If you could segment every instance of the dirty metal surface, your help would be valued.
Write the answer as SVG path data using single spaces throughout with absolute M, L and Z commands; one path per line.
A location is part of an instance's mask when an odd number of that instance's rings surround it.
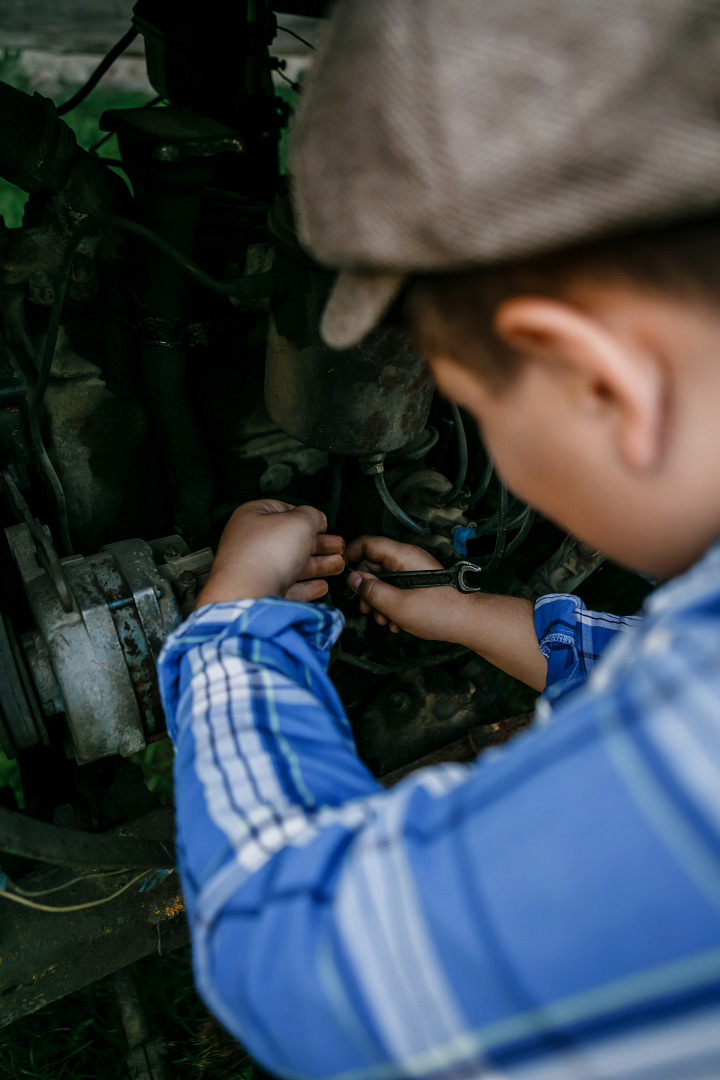
M 476 760 L 483 750 L 493 746 L 501 745 L 532 724 L 535 713 L 529 712 L 492 724 L 473 728 L 462 736 L 408 764 L 386 773 L 379 778 L 383 786 L 387 788 L 392 787 L 406 776 L 419 769 L 449 762 L 463 764 L 469 764 Z
M 300 345 L 282 335 L 271 315 L 268 332 L 265 396 L 268 412 L 284 431 L 306 445 L 337 454 L 365 455 L 396 450 L 408 443 L 422 431 L 426 422 L 435 387 L 425 361 L 409 345 L 405 335 L 393 328 L 375 331 L 360 346 L 344 351 L 334 351 L 312 343 Z
M 141 828 L 139 832 L 135 821 L 127 823 L 122 829 L 99 833 L 60 827 L 56 824 L 37 820 L 22 812 L 0 807 L 0 853 L 6 852 L 45 863 L 70 867 L 85 867 L 99 869 L 166 867 L 173 862 L 172 825 L 163 815 L 157 818 L 162 827 L 158 839 L 146 835 Z
M 151 545 L 138 539 L 107 545 L 99 554 L 86 558 L 74 556 L 62 560 L 60 565 L 70 590 L 71 602 L 64 608 L 54 582 L 39 561 L 35 541 L 26 525 L 15 526 L 5 531 L 38 629 L 33 646 L 28 648 L 28 657 L 43 706 L 51 710 L 60 706 L 65 714 L 79 765 L 118 753 L 125 757 L 139 751 L 165 731 L 156 675 L 156 661 L 164 639 L 180 622 L 180 611 L 170 584 L 155 566 Z M 50 689 L 54 677 L 59 687 L 59 701 Z
M 151 891 L 139 892 L 143 880 L 109 902 L 72 913 L 49 913 L 24 907 L 0 898 L 0 1026 L 6 1025 L 153 952 L 167 952 L 186 944 L 189 938 L 178 874 L 170 873 Z M 117 877 L 84 881 L 37 899 L 56 905 L 70 905 L 105 896 L 136 876 L 137 869 Z M 150 839 L 172 836 L 172 811 L 163 808 L 132 824 L 132 829 Z M 78 871 L 50 866 L 21 879 L 25 890 L 44 890 L 76 876 Z M 108 835 L 119 839 L 128 825 L 112 830 Z

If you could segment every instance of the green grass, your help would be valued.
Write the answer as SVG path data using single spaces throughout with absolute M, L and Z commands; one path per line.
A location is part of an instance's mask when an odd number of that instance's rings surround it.
M 0 1032 L 0 1080 L 61 1080 L 66 1077 L 75 1080 L 128 1080 L 126 1061 L 128 1051 L 111 981 L 103 980 L 9 1026 Z M 248 1055 L 210 1019 L 193 988 L 190 966 L 190 951 L 187 947 L 161 957 L 151 955 L 132 967 L 152 1040 L 162 1037 L 167 1045 L 165 1060 L 172 1080 L 188 1080 L 200 1077 L 206 1080 L 251 1080 L 254 1066 Z

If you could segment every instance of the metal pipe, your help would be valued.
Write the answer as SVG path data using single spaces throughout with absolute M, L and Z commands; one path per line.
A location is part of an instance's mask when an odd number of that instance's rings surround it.
M 430 532 L 428 528 L 415 521 L 406 514 L 399 506 L 392 497 L 388 489 L 383 472 L 374 472 L 374 478 L 377 491 L 382 501 L 390 513 L 405 527 L 414 533 L 420 535 L 426 535 Z
M 171 868 L 175 862 L 168 830 L 168 841 L 128 836 L 107 836 L 101 833 L 81 832 L 39 821 L 17 811 L 0 808 L 0 851 L 42 862 L 75 867 L 90 866 L 100 869 L 130 868 Z

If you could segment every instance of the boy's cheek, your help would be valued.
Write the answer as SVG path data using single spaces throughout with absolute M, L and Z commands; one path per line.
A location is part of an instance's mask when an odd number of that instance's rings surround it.
M 485 446 L 499 474 L 511 492 L 562 527 L 570 530 L 586 522 L 587 509 L 584 505 L 588 490 L 593 488 L 598 478 L 588 475 L 587 469 L 599 464 L 603 449 L 599 447 L 587 458 L 587 441 L 591 434 L 582 423 L 553 370 L 527 363 L 503 389 L 493 389 L 473 370 L 449 359 L 435 358 L 430 362 L 440 390 L 469 413 L 477 425 Z

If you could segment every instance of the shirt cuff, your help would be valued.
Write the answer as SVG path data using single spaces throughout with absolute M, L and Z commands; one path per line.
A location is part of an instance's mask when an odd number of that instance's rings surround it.
M 224 645 L 253 662 L 273 667 L 310 667 L 327 671 L 330 649 L 337 639 L 344 625 L 343 616 L 337 609 L 322 605 L 285 600 L 279 597 L 213 603 L 200 607 L 176 630 L 166 639 L 158 660 L 158 675 L 169 735 L 174 742 L 177 736 L 176 719 L 180 699 L 185 688 L 182 672 L 182 661 L 194 650 L 201 650 L 208 643 L 215 647 Z
M 538 599 L 535 604 L 534 613 L 534 624 L 540 650 L 547 661 L 547 676 L 545 690 L 560 682 L 566 683 L 574 681 L 581 676 L 576 640 L 578 612 L 586 610 L 581 598 L 571 594 L 549 594 Z

